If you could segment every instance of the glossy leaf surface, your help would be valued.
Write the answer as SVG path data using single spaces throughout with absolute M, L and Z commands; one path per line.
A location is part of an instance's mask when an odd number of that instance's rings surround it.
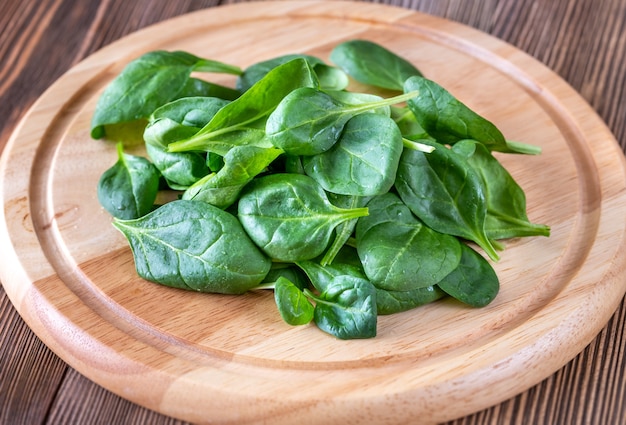
M 146 216 L 135 220 L 115 220 L 114 224 L 127 238 L 132 249 L 138 274 L 145 279 L 169 286 L 203 292 L 212 292 L 230 294 L 240 294 L 258 285 L 270 270 L 271 262 L 252 242 L 242 228 L 235 216 L 204 202 L 177 200 L 165 204 Z

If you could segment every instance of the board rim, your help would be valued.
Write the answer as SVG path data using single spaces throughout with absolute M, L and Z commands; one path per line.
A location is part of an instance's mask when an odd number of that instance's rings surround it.
M 162 28 L 175 22 L 181 22 L 188 19 L 189 15 L 199 16 L 209 13 L 215 13 L 215 9 L 206 9 L 159 23 L 117 41 L 106 47 L 97 53 L 87 58 L 59 79 L 60 80 L 66 79 L 73 74 L 73 70 L 96 67 L 102 56 L 111 51 L 117 48 L 117 46 L 128 41 L 130 37 L 138 38 L 143 37 L 147 34 L 152 34 L 157 32 Z M 44 342 L 49 342 L 49 335 L 46 335 L 39 322 L 41 318 L 36 316 L 24 302 L 23 294 L 22 290 L 17 289 L 9 284 L 5 289 L 11 300 L 20 314 L 22 314 L 26 322 L 38 331 L 37 334 Z M 15 145 L 23 131 L 26 131 L 25 126 L 34 111 L 47 107 L 45 99 L 56 90 L 57 82 L 47 91 L 41 97 L 40 99 L 31 109 L 16 128 L 2 155 L 2 161 L 1 165 L 2 175 L 4 178 L 7 167 L 6 163 L 8 159 L 6 152 L 11 152 L 16 149 Z M 55 347 L 53 342 L 53 351 L 61 353 L 61 358 L 65 359 L 69 359 L 68 363 L 80 371 L 91 379 L 121 395 L 132 400 L 127 394 L 120 393 L 119 388 L 113 388 L 112 387 L 97 381 L 103 381 L 96 376 L 95 379 L 91 376 L 87 366 L 83 365 L 79 359 L 75 359 L 68 356 L 66 347 L 59 346 Z M 435 18 L 429 16 L 427 20 L 434 22 L 445 22 L 448 27 L 450 26 L 462 29 L 462 33 L 470 34 L 477 39 L 484 40 L 491 46 L 499 47 L 504 43 L 476 30 L 474 30 L 457 23 L 452 23 L 441 18 Z M 596 335 L 616 309 L 620 299 L 615 296 L 614 308 L 610 309 L 610 313 L 605 309 L 602 311 L 601 320 L 597 320 L 594 327 L 588 330 L 587 334 L 577 345 L 581 349 L 590 342 L 592 337 Z M 398 20 L 404 25 L 410 27 L 411 23 L 413 19 L 419 19 L 422 14 L 418 12 L 399 9 Z M 1 233 L 8 241 L 10 236 L 10 231 L 6 229 L 6 220 L 5 211 L 3 210 L 0 217 L 2 222 L 2 228 Z M 23 279 L 23 277 L 17 277 L 11 272 L 7 272 L 3 266 L 2 274 L 0 277 L 4 285 L 6 280 L 19 279 Z M 576 108 L 581 108 L 583 112 L 587 113 L 591 111 L 594 115 L 594 121 L 600 120 L 593 110 L 578 96 L 577 98 L 584 103 L 584 107 L 579 104 L 575 105 Z M 612 151 L 622 153 L 617 148 L 617 142 L 606 128 L 606 138 L 611 139 L 608 143 L 613 144 Z M 143 400 L 138 400 L 137 402 L 153 409 L 162 411 L 158 403 L 154 404 L 147 403 Z M 232 6 L 220 6 L 219 9 L 224 10 L 234 10 L 245 6 Z M 552 73 L 536 61 L 535 67 L 542 72 Z M 366 6 L 360 3 L 359 6 L 372 11 L 379 11 L 379 6 L 376 7 Z M 622 238 L 616 248 L 616 252 L 625 245 L 624 236 L 622 231 Z M 286 2 L 292 5 L 308 5 L 312 2 Z M 614 255 L 617 264 L 621 261 L 621 271 L 623 275 L 624 266 L 624 260 L 619 259 Z M 616 296 L 624 291 L 616 286 L 614 290 Z M 620 161 L 622 168 L 622 175 L 624 172 L 624 163 L 622 154 Z M 175 412 L 165 411 L 164 413 L 174 416 L 180 416 Z M 493 54 L 492 50 L 486 48 L 485 54 Z M 107 67 L 101 72 L 112 72 Z M 619 276 L 612 276 L 612 280 L 617 280 Z M 503 394 L 505 400 L 511 394 Z M 15 253 L 15 260 L 19 260 L 19 256 Z M 567 85 L 563 81 L 559 79 L 560 84 Z M 546 377 L 557 369 L 555 369 L 544 376 Z M 533 73 L 527 70 L 526 74 L 531 75 Z M 294 10 L 298 12 L 299 8 L 294 6 Z M 1 263 L 4 267 L 9 261 Z M 523 361 L 524 359 L 518 357 L 517 361 Z M 384 8 L 388 8 L 392 6 L 381 6 Z M 529 60 L 523 54 L 524 60 Z M 72 103 L 70 98 L 66 103 Z M 533 89 L 530 84 L 528 89 Z M 3 204 L 6 201 L 3 196 Z M 469 413 L 477 409 L 473 408 Z M 320 5 L 326 2 L 319 2 Z M 250 4 L 244 7 L 249 8 Z M 582 112 L 578 111 L 577 115 Z M 474 39 L 471 43 L 475 43 Z

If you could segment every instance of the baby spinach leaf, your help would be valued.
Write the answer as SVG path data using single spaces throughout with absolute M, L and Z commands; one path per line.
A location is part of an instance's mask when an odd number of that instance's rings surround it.
M 469 246 L 462 244 L 462 256 L 459 266 L 437 284 L 438 287 L 456 299 L 464 303 L 474 307 L 482 307 L 488 305 L 496 296 L 499 291 L 499 279 L 489 262 Z
M 294 326 L 303 325 L 310 323 L 314 316 L 314 307 L 300 288 L 286 278 L 281 276 L 275 283 L 274 288 L 274 295 L 276 304 L 279 312 L 284 321 L 289 324 Z
M 314 70 L 318 78 L 320 88 L 324 90 L 345 90 L 348 86 L 350 82 L 348 75 L 339 68 L 320 63 L 314 66 Z
M 382 101 L 384 98 L 375 94 L 349 91 L 345 90 L 324 90 L 324 92 L 343 104 L 350 105 L 359 105 Z M 387 116 L 391 116 L 391 111 L 392 107 L 388 105 L 385 105 L 379 108 L 364 112 L 371 112 Z
M 323 292 L 332 282 L 335 277 L 343 275 L 347 275 L 357 277 L 363 279 L 367 279 L 367 278 L 361 267 L 360 262 L 357 264 L 346 262 L 337 261 L 327 265 L 321 265 L 320 263 L 313 260 L 305 260 L 296 263 L 306 274 L 313 285 L 319 292 Z
M 203 80 L 191 77 L 178 94 L 177 97 L 181 98 L 192 97 L 212 97 L 232 101 L 239 97 L 241 93 L 235 89 Z
M 242 92 L 246 91 L 264 77 L 272 70 L 278 66 L 295 59 L 302 59 L 306 60 L 314 71 L 318 79 L 320 87 L 324 89 L 341 90 L 345 89 L 349 83 L 348 76 L 338 68 L 327 65 L 320 59 L 311 55 L 299 54 L 287 54 L 256 63 L 245 69 L 238 79 L 236 85 L 237 89 Z
M 320 261 L 320 265 L 325 266 L 331 264 L 336 256 L 353 234 L 358 218 L 357 218 L 340 223 L 335 230 L 335 236 L 333 241 L 321 260 Z M 371 198 L 370 197 L 347 195 L 341 195 L 332 193 L 328 193 L 327 195 L 332 204 L 338 207 L 352 209 L 365 207 Z
M 511 175 L 493 155 L 481 144 L 472 140 L 465 140 L 457 143 L 452 147 L 454 151 L 464 156 L 470 165 L 476 169 L 483 179 L 487 194 L 487 215 L 485 225 L 485 231 L 490 239 L 500 239 L 530 236 L 549 236 L 551 230 L 547 225 L 531 223 L 528 218 L 526 210 L 526 197 L 524 192 Z
M 144 132 L 144 138 L 148 155 L 172 188 L 177 189 L 187 188 L 208 174 L 209 170 L 206 163 L 206 155 L 196 152 L 169 152 L 166 146 L 173 141 L 192 136 L 214 116 L 216 112 L 229 102 L 218 98 L 204 97 L 190 97 L 173 101 L 159 108 L 151 115 L 149 123 Z
M 231 102 L 229 101 L 215 97 L 197 96 L 192 97 L 186 97 L 169 102 L 153 111 L 149 118 L 150 122 L 152 123 L 160 119 L 167 118 L 183 126 L 191 127 L 197 130 L 203 127 L 214 117 L 217 112 Z
M 199 153 L 194 152 L 171 153 L 158 144 L 146 143 L 146 152 L 149 157 L 165 179 L 169 187 L 175 190 L 183 190 L 196 182 L 208 174 L 209 170 L 206 164 L 205 157 Z M 166 123 L 166 121 L 160 121 L 159 126 Z
M 356 229 L 357 250 L 367 277 L 377 288 L 394 291 L 408 291 L 434 285 L 458 266 L 461 255 L 460 243 L 455 237 L 435 232 L 411 215 L 409 210 L 395 194 L 388 193 L 373 198 L 368 204 L 369 215 L 359 219 Z
M 210 122 L 192 137 L 169 144 L 169 151 L 201 150 L 213 151 L 211 146 L 214 142 L 222 140 L 230 135 L 227 140 L 233 145 L 244 143 L 237 140 L 244 136 L 245 144 L 250 144 L 263 139 L 265 135 L 264 128 L 267 117 L 277 106 L 287 94 L 300 87 L 316 87 L 318 83 L 315 74 L 305 59 L 295 59 L 276 67 L 270 71 L 260 80 L 246 91 L 237 99 L 233 101 L 219 111 Z M 245 133 L 253 130 L 254 138 Z
M 223 156 L 220 155 L 213 152 L 207 152 L 206 163 L 208 167 L 212 172 L 216 172 L 220 170 L 224 165 L 224 161 Z
M 341 275 L 332 279 L 332 281 L 320 295 L 316 296 L 306 289 L 306 294 L 315 301 L 314 320 L 319 329 L 341 339 L 349 339 L 370 338 L 375 336 L 377 331 L 376 291 L 373 285 L 367 280 L 347 275 Z
M 411 63 L 379 44 L 365 40 L 351 40 L 338 45 L 331 51 L 330 60 L 359 82 L 383 88 L 402 91 L 405 80 L 413 76 L 422 76 L 421 72 Z
M 192 71 L 209 72 L 220 72 L 238 74 L 242 71 L 237 67 L 214 61 L 200 58 L 192 54 L 181 51 L 151 51 L 130 62 L 122 71 L 105 89 L 98 101 L 91 123 L 91 137 L 98 139 L 105 136 L 105 125 L 131 121 L 146 118 L 158 107 L 178 97 L 188 83 Z
M 396 123 L 390 118 L 375 114 L 359 114 L 348 120 L 337 142 L 329 150 L 316 155 L 303 157 L 303 163 L 306 174 L 313 178 L 327 191 L 343 195 L 370 196 L 386 193 L 393 186 L 399 161 L 403 148 L 402 137 Z
M 258 285 L 264 278 L 270 269 L 271 263 L 250 240 L 235 217 L 229 213 L 203 202 L 176 200 L 164 205 L 143 217 L 133 220 L 114 220 L 114 224 L 127 238 L 133 252 L 137 272 L 142 278 L 165 285 L 189 290 L 230 294 L 240 294 Z
M 302 157 L 298 156 L 285 154 L 284 157 L 284 172 L 289 173 L 301 174 L 305 174 L 304 167 L 302 163 Z
M 347 104 L 320 90 L 308 87 L 304 87 L 291 91 L 280 103 L 267 119 L 266 130 L 269 139 L 273 145 L 292 155 L 316 155 L 329 149 L 336 143 L 342 132 L 346 123 L 354 116 L 366 112 L 405 101 L 418 95 L 417 91 L 403 95 L 371 102 L 355 104 Z
M 145 158 L 124 153 L 122 144 L 118 142 L 117 147 L 118 159 L 116 163 L 102 174 L 99 180 L 97 188 L 97 194 L 100 204 L 114 217 L 125 219 L 132 219 L 140 217 L 151 211 L 158 192 L 160 175 L 158 171 L 150 161 Z
M 287 54 L 253 64 L 246 68 L 238 78 L 236 83 L 236 87 L 240 92 L 244 92 L 251 88 L 255 84 L 266 76 L 271 71 L 277 67 L 295 59 L 304 59 L 312 69 L 319 64 L 323 64 L 322 60 L 313 56 L 301 54 Z
M 435 82 L 422 77 L 411 77 L 404 84 L 405 92 L 419 91 L 421 96 L 408 100 L 408 106 L 415 115 L 419 123 L 429 135 L 436 139 L 439 143 L 452 144 L 464 139 L 472 139 L 483 143 L 489 150 L 510 153 L 539 154 L 541 149 L 535 146 L 507 141 L 499 129 L 491 122 L 479 115 L 457 99 L 441 86 Z
M 242 189 L 256 176 L 262 172 L 283 152 L 275 148 L 264 149 L 253 146 L 234 146 L 224 157 L 224 166 L 215 174 L 208 175 L 187 189 L 183 194 L 183 199 L 204 201 L 220 208 L 224 209 L 236 202 Z
M 341 209 L 331 204 L 321 187 L 312 178 L 298 174 L 271 174 L 254 180 L 243 190 L 238 203 L 238 216 L 244 228 L 254 242 L 273 260 L 294 262 L 315 258 L 326 249 L 333 230 L 339 223 L 368 214 L 367 208 Z
M 478 172 L 468 165 L 463 157 L 444 146 L 429 141 L 436 149 L 430 153 L 407 149 L 403 150 L 397 174 L 395 186 L 401 198 L 414 214 L 431 228 L 439 232 L 457 236 L 474 241 L 495 261 L 499 256 L 485 231 L 485 223 L 487 212 L 486 190 L 482 179 Z
M 295 265 L 290 263 L 273 263 L 270 270 L 264 279 L 260 286 L 264 286 L 266 284 L 272 285 L 281 277 L 289 281 L 301 290 L 305 288 L 309 287 L 310 282 L 307 276 L 302 269 Z
M 397 124 L 403 136 L 415 141 L 423 139 L 428 139 L 435 141 L 431 136 L 429 136 L 419 123 L 414 113 L 406 106 L 399 107 L 394 105 L 391 109 L 391 117 Z
M 380 315 L 388 315 L 410 310 L 417 307 L 431 303 L 448 295 L 436 285 L 405 291 L 395 291 L 376 288 L 377 312 Z

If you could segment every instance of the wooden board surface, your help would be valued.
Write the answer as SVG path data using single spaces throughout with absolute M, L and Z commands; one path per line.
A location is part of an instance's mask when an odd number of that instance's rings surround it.
M 196 422 L 233 423 L 357 423 L 362 422 L 403 423 L 420 416 L 422 422 L 451 419 L 502 401 L 547 377 L 580 351 L 605 324 L 626 290 L 625 261 L 617 255 L 624 247 L 626 194 L 623 156 L 611 134 L 581 98 L 552 72 L 509 45 L 463 26 L 402 9 L 367 4 L 278 2 L 214 8 L 163 23 L 114 43 L 72 69 L 43 95 L 13 135 L 1 161 L 0 279 L 16 308 L 39 337 L 63 359 L 91 379 L 126 398 L 169 415 Z M 552 225 L 552 237 L 509 241 L 502 260 L 495 266 L 503 284 L 500 295 L 489 307 L 474 311 L 449 300 L 381 320 L 376 340 L 336 341 L 313 327 L 291 328 L 281 322 L 269 293 L 233 297 L 187 293 L 144 282 L 136 277 L 129 248 L 98 204 L 94 189 L 100 174 L 116 160 L 111 142 L 89 140 L 89 122 L 97 97 L 105 85 L 135 56 L 152 49 L 180 49 L 242 66 L 283 53 L 303 52 L 326 58 L 336 42 L 363 37 L 381 43 L 411 60 L 425 73 L 497 124 L 508 138 L 542 146 L 542 156 L 501 158 L 527 193 L 531 219 Z

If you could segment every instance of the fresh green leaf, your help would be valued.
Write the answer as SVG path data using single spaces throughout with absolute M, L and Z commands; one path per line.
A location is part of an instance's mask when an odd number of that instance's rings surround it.
M 245 230 L 259 247 L 274 260 L 295 262 L 315 258 L 326 249 L 333 230 L 339 223 L 368 214 L 367 208 L 341 209 L 331 204 L 321 187 L 312 178 L 299 174 L 273 174 L 257 178 L 247 186 L 241 195 L 238 204 L 238 216 Z
M 275 301 L 281 316 L 285 322 L 293 326 L 304 325 L 310 323 L 314 316 L 314 307 L 302 290 L 286 278 L 281 276 L 279 277 L 274 286 L 274 291 Z
M 428 304 L 438 300 L 448 295 L 436 285 L 405 291 L 395 291 L 376 288 L 377 311 L 379 315 L 388 315 L 410 310 L 420 306 Z
M 411 63 L 379 44 L 365 40 L 351 40 L 338 45 L 331 51 L 330 60 L 359 82 L 387 89 L 402 91 L 405 80 L 413 76 L 422 76 L 421 72 Z
M 300 54 L 287 54 L 256 63 L 246 68 L 238 78 L 236 83 L 236 87 L 240 92 L 244 92 L 250 89 L 254 85 L 265 77 L 268 73 L 281 65 L 283 65 L 296 59 L 302 59 L 306 61 L 312 70 L 317 64 L 323 64 L 322 60 L 313 56 Z
M 489 262 L 469 246 L 462 244 L 463 251 L 459 266 L 437 284 L 438 287 L 456 299 L 464 303 L 474 307 L 482 307 L 487 305 L 493 301 L 499 291 L 499 279 Z
M 352 104 L 347 104 L 324 92 L 314 88 L 304 87 L 291 91 L 280 103 L 267 120 L 266 129 L 267 136 L 273 145 L 283 150 L 289 155 L 314 155 L 324 152 L 332 147 L 338 140 L 347 122 L 356 115 L 405 101 L 417 95 L 417 92 L 410 93 L 386 99 L 366 103 Z
M 499 256 L 485 231 L 485 223 L 487 212 L 486 190 L 482 179 L 478 172 L 468 165 L 463 157 L 442 145 L 432 143 L 435 148 L 430 154 L 405 148 L 400 161 L 395 186 L 401 198 L 411 211 L 432 229 L 442 233 L 458 236 L 475 242 L 487 253 L 492 260 L 498 260 Z
M 358 220 L 357 218 L 340 223 L 335 230 L 335 236 L 333 241 L 321 260 L 320 261 L 320 265 L 325 266 L 331 264 L 353 234 Z M 371 197 L 347 195 L 341 195 L 332 193 L 328 193 L 327 195 L 332 204 L 338 207 L 343 208 L 351 209 L 364 207 L 370 201 Z
M 305 173 L 316 180 L 326 191 L 344 195 L 371 196 L 386 193 L 393 186 L 399 161 L 403 148 L 402 136 L 395 122 L 390 118 L 375 114 L 363 114 L 352 117 L 347 123 L 338 141 L 328 150 L 320 154 L 304 157 L 303 162 Z
M 282 152 L 275 148 L 260 148 L 253 146 L 234 146 L 224 157 L 224 166 L 215 174 L 208 175 L 187 189 L 183 194 L 183 199 L 204 201 L 223 209 L 228 207 L 236 202 L 242 189 L 255 177 L 266 169 Z
M 219 111 L 208 124 L 192 137 L 169 144 L 169 151 L 201 150 L 214 151 L 212 144 L 225 140 L 232 145 L 251 144 L 264 140 L 265 132 L 264 133 L 265 122 L 267 118 L 287 94 L 300 87 L 317 87 L 318 83 L 315 74 L 305 59 L 294 59 L 271 70 L 260 80 L 246 91 L 237 99 L 233 101 Z M 249 131 L 252 131 L 255 136 L 250 138 Z M 242 133 L 244 142 L 237 140 L 242 138 Z
M 239 97 L 241 93 L 235 89 L 203 80 L 197 78 L 191 77 L 176 97 L 182 98 L 189 97 L 211 97 L 231 101 Z
M 135 220 L 114 220 L 114 224 L 127 238 L 133 252 L 137 272 L 142 278 L 165 285 L 189 290 L 230 294 L 240 294 L 258 285 L 264 278 L 270 269 L 271 263 L 251 241 L 242 228 L 236 217 L 220 209 L 203 202 L 177 200 L 165 204 L 147 215 Z
M 356 277 L 362 279 L 368 279 L 360 266 L 360 262 L 356 264 L 338 261 L 324 266 L 315 261 L 309 260 L 305 260 L 296 263 L 305 273 L 317 291 L 324 292 L 332 283 L 335 277 L 346 275 Z
M 125 219 L 131 219 L 143 216 L 152 209 L 158 192 L 160 175 L 158 171 L 150 161 L 142 157 L 124 153 L 122 143 L 117 144 L 118 159 L 116 163 L 102 174 L 99 180 L 97 188 L 97 194 L 100 204 L 114 217 Z
M 487 193 L 487 215 L 485 225 L 485 231 L 490 239 L 500 239 L 530 236 L 549 236 L 551 230 L 547 225 L 531 223 L 526 213 L 526 197 L 524 192 L 511 175 L 493 155 L 480 143 L 470 140 L 466 140 L 456 143 L 452 149 L 466 158 L 470 166 L 474 167 L 482 177 Z
M 457 99 L 441 86 L 435 82 L 422 77 L 411 77 L 405 82 L 404 87 L 405 92 L 420 91 L 420 96 L 408 100 L 408 106 L 415 115 L 419 123 L 429 135 L 436 139 L 439 143 L 448 144 L 453 144 L 460 140 L 471 139 L 483 143 L 489 150 L 509 153 L 540 154 L 540 148 L 520 143 L 510 144 L 505 138 L 499 129 L 491 122 L 479 115 Z
M 228 101 L 216 98 L 206 97 L 191 97 L 176 100 L 165 105 L 154 111 L 150 118 L 150 122 L 144 132 L 144 138 L 148 155 L 170 186 L 176 189 L 183 189 L 190 186 L 208 174 L 209 170 L 206 163 L 206 157 L 203 153 L 195 152 L 169 152 L 167 147 L 171 142 L 192 136 L 214 116 L 216 112 L 226 105 Z
M 261 284 L 261 286 L 268 284 L 272 285 L 281 277 L 288 280 L 302 291 L 309 286 L 310 282 L 307 276 L 302 269 L 295 265 L 290 263 L 273 263 L 271 268 Z
M 348 86 L 350 82 L 348 75 L 339 68 L 320 63 L 314 66 L 314 70 L 318 78 L 320 88 L 324 90 L 345 90 Z
M 340 339 L 348 339 L 371 338 L 376 336 L 377 330 L 376 291 L 373 285 L 367 280 L 347 275 L 342 275 L 334 278 L 324 291 L 319 296 L 315 296 L 309 291 L 304 290 L 307 295 L 315 300 L 314 320 L 318 328 Z
M 434 231 L 412 216 L 407 206 L 392 192 L 374 198 L 368 203 L 369 215 L 359 219 L 356 229 L 357 250 L 367 277 L 378 288 L 393 291 L 409 291 L 434 285 L 458 266 L 461 255 L 460 243 L 455 237 Z
M 374 102 L 382 102 L 384 98 L 375 94 L 359 92 L 355 92 L 344 90 L 324 90 L 325 93 L 341 103 L 347 105 L 354 105 L 352 106 L 367 104 Z M 393 107 L 385 104 L 379 108 L 365 111 L 363 112 L 369 112 L 379 114 L 390 117 L 391 115 L 391 111 Z
M 215 61 L 200 58 L 187 52 L 151 51 L 130 62 L 122 71 L 105 89 L 98 101 L 91 123 L 91 137 L 98 139 L 105 136 L 105 125 L 126 122 L 148 118 L 154 110 L 168 102 L 177 98 L 187 86 L 192 71 L 239 73 L 238 68 Z

